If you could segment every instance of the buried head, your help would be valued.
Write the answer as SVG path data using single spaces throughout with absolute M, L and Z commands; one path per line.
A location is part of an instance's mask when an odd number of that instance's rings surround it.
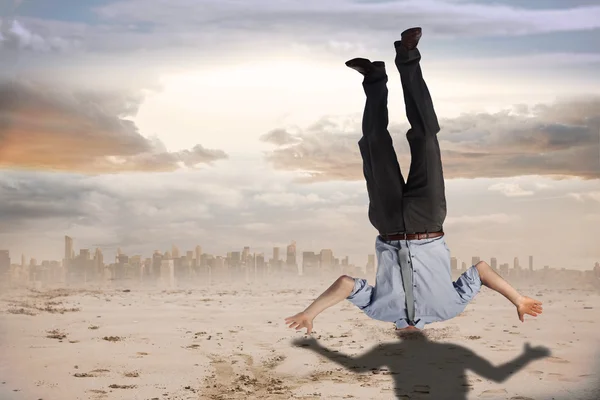
M 397 337 L 406 340 L 426 340 L 427 336 L 424 331 L 420 329 L 413 326 L 410 326 L 405 328 L 399 329 L 396 328 L 395 331 Z

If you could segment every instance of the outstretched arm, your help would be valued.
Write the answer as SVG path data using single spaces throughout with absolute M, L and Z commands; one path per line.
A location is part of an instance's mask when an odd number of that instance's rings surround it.
M 354 288 L 354 279 L 348 276 L 344 275 L 339 278 L 324 292 L 308 307 L 303 311 L 295 315 L 285 319 L 285 323 L 289 325 L 289 328 L 294 328 L 298 330 L 305 328 L 307 329 L 307 334 L 310 334 L 312 330 L 314 318 L 326 309 L 335 305 L 348 297 L 352 292 Z
M 497 367 L 492 365 L 490 362 L 474 354 L 470 353 L 469 354 L 467 367 L 484 378 L 492 380 L 499 383 L 505 381 L 513 374 L 517 372 L 533 360 L 543 358 L 550 355 L 550 351 L 544 347 L 539 347 L 533 348 L 526 342 L 524 351 L 520 356 L 513 360 Z
M 294 345 L 303 347 L 307 347 L 341 366 L 359 373 L 379 368 L 381 366 L 373 352 L 370 352 L 364 355 L 357 357 L 351 357 L 345 354 L 330 350 L 323 346 L 315 339 L 311 337 L 312 338 L 299 338 L 293 341 Z
M 536 317 L 537 315 L 542 313 L 542 302 L 522 295 L 505 280 L 499 275 L 485 262 L 480 262 L 475 266 L 481 278 L 482 284 L 501 294 L 517 307 L 518 316 L 522 323 L 524 320 L 524 315 L 527 314 Z

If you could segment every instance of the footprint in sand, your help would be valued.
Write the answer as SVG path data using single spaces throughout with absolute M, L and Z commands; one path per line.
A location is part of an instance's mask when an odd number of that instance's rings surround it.
M 508 392 L 504 389 L 494 389 L 490 390 L 486 390 L 481 393 L 478 397 L 491 398 L 498 398 L 499 395 L 506 395 L 507 393 Z
M 536 400 L 534 399 L 529 397 L 521 396 L 514 396 L 509 399 L 510 400 Z
M 581 379 L 567 377 L 562 374 L 558 373 L 548 373 L 545 378 L 547 380 L 555 381 L 568 382 L 579 382 L 580 380 Z
M 553 363 L 558 363 L 563 364 L 570 363 L 569 361 L 558 357 L 547 357 L 545 360 L 545 361 Z
M 550 373 L 546 374 L 546 378 L 547 380 L 560 381 L 563 376 L 562 374 L 558 373 Z
M 544 372 L 543 371 L 535 370 L 533 371 L 529 371 L 529 374 L 536 376 L 540 376 L 544 374 Z
M 104 399 L 108 397 L 108 393 L 107 392 L 103 390 L 92 389 L 87 391 L 87 392 L 91 394 L 91 397 L 89 398 L 97 400 Z

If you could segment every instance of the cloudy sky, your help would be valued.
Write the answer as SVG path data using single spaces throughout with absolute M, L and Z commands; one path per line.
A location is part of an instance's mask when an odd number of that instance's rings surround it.
M 541 0 L 529 3 L 516 0 L 326 0 L 86 0 L 0 0 L 0 248 L 10 249 L 12 258 L 62 259 L 64 234 L 74 237 L 76 249 L 101 247 L 109 260 L 120 246 L 126 253 L 150 255 L 153 250 L 168 250 L 173 242 L 185 251 L 199 243 L 207 253 L 220 254 L 247 246 L 271 256 L 271 248 L 297 240 L 299 251 L 318 251 L 324 247 L 362 267 L 374 249 L 376 232 L 367 219 L 368 202 L 357 144 L 364 97 L 359 74 L 343 66 L 346 59 L 361 57 L 385 61 L 389 64 L 390 128 L 403 172 L 411 164 L 405 136 L 407 125 L 398 73 L 393 69 L 393 44 L 404 28 L 423 26 L 422 64 L 443 130 L 439 134 L 447 181 L 448 217 L 444 226 L 453 255 L 469 263 L 472 255 L 511 263 L 516 255 L 524 266 L 532 254 L 536 265 L 588 269 L 600 258 L 600 44 L 600 7 L 597 0 Z

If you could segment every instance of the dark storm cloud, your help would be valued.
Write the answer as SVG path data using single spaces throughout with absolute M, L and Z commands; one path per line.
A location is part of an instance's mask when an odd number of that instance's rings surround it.
M 92 173 L 135 171 L 171 171 L 179 168 L 181 164 L 190 167 L 228 158 L 222 150 L 205 149 L 202 145 L 197 145 L 191 149 L 169 153 L 158 139 L 147 139 L 139 133 L 135 124 L 125 118 L 135 115 L 141 100 L 140 96 L 109 93 L 70 92 L 27 83 L 0 83 L 0 167 L 42 168 Z
M 65 233 L 78 239 L 78 247 L 100 247 L 113 250 L 119 247 L 132 249 L 141 247 L 146 255 L 156 248 L 164 251 L 172 243 L 180 244 L 183 248 L 193 248 L 198 242 L 218 246 L 222 252 L 231 250 L 231 246 L 252 242 L 271 243 L 274 239 L 280 246 L 289 239 L 281 237 L 282 229 L 291 234 L 308 234 L 312 231 L 334 230 L 339 226 L 357 225 L 357 220 L 366 220 L 364 209 L 364 195 L 356 195 L 356 190 L 351 184 L 338 185 L 339 190 L 332 190 L 331 184 L 313 188 L 302 185 L 288 186 L 288 178 L 267 173 L 257 174 L 250 166 L 227 174 L 225 167 L 212 170 L 183 171 L 161 174 L 79 175 L 64 173 L 59 174 L 44 172 L 6 171 L 0 175 L 0 239 L 8 239 L 11 243 L 26 242 L 29 234 L 38 237 L 42 234 L 61 238 Z M 348 221 L 345 217 L 348 213 L 353 217 Z M 267 166 L 263 172 L 271 171 Z
M 552 105 L 518 106 L 519 113 L 505 111 L 492 114 L 466 114 L 456 118 L 441 120 L 442 129 L 438 136 L 441 145 L 445 176 L 449 178 L 507 177 L 523 175 L 569 176 L 590 179 L 600 178 L 599 136 L 600 122 L 600 97 L 558 102 Z M 267 158 L 277 170 L 306 171 L 309 176 L 304 181 L 348 180 L 363 180 L 362 163 L 357 144 L 360 137 L 359 126 L 352 132 L 337 132 L 322 132 L 323 121 L 293 136 L 298 143 L 290 146 L 278 148 L 267 154 Z M 408 126 L 402 125 L 392 125 L 390 130 L 394 139 L 394 145 L 406 177 L 410 161 L 408 144 L 404 136 Z
M 81 49 L 104 52 L 135 50 L 151 50 L 194 47 L 219 51 L 251 42 L 253 50 L 266 47 L 278 49 L 291 43 L 303 43 L 315 46 L 326 46 L 329 41 L 358 42 L 380 47 L 382 39 L 390 40 L 390 35 L 396 35 L 416 21 L 432 36 L 459 37 L 536 34 L 546 32 L 582 30 L 598 28 L 600 8 L 591 6 L 582 9 L 561 7 L 560 16 L 550 10 L 530 10 L 498 4 L 475 4 L 464 2 L 432 1 L 425 2 L 419 1 L 358 2 L 352 1 L 297 1 L 278 2 L 263 0 L 240 2 L 172 0 L 168 1 L 124 0 L 89 8 L 90 14 L 95 16 L 93 23 L 69 22 L 41 18 L 40 13 L 17 15 L 18 27 L 13 29 L 14 22 L 5 22 L 4 45 L 17 46 L 23 49 L 46 51 L 50 49 Z
M 97 212 L 104 196 L 78 176 L 72 176 L 67 179 L 63 176 L 57 174 L 39 173 L 33 174 L 25 172 L 4 170 L 0 178 L 0 232 L 6 233 L 10 232 L 14 234 L 25 231 L 38 232 L 50 229 L 63 230 L 68 228 L 72 223 L 77 223 L 90 225 L 102 223 L 105 217 Z

